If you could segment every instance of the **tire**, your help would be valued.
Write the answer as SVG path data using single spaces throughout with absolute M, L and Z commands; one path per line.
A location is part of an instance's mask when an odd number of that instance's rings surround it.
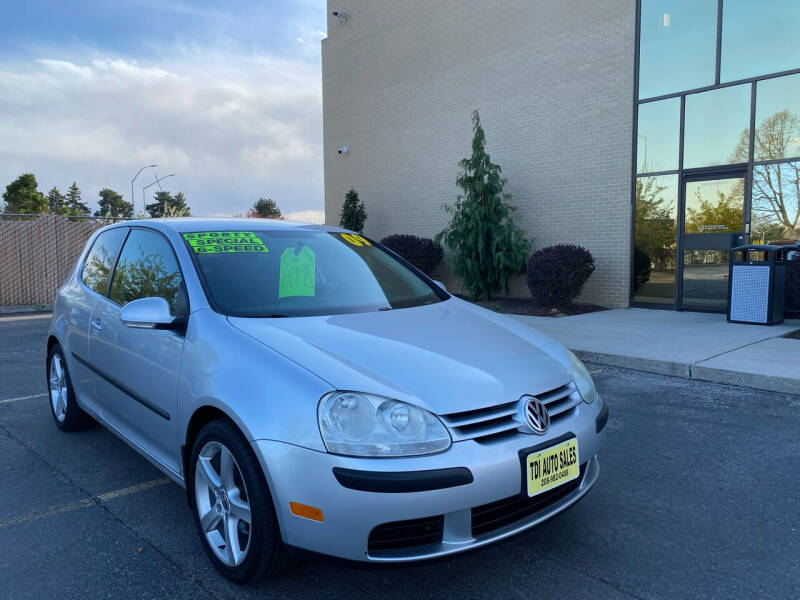
M 59 344 L 55 344 L 48 353 L 47 368 L 48 395 L 51 413 L 57 427 L 65 432 L 71 432 L 95 426 L 96 422 L 84 411 L 80 407 L 77 402 L 63 351 Z
M 219 419 L 211 422 L 201 429 L 194 441 L 186 479 L 189 502 L 204 549 L 212 563 L 223 576 L 236 583 L 242 584 L 276 576 L 287 564 L 286 549 L 282 541 L 272 498 L 261 467 L 250 445 L 235 425 L 227 419 Z

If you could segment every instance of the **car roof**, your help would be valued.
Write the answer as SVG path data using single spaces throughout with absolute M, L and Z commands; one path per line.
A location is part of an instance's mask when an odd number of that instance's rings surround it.
M 316 224 L 275 219 L 251 218 L 229 218 L 178 217 L 174 218 L 145 219 L 119 222 L 114 226 L 142 226 L 153 227 L 157 229 L 170 229 L 179 233 L 190 232 L 219 231 L 274 230 L 284 230 L 294 228 L 298 228 L 322 231 L 348 231 L 342 228 Z

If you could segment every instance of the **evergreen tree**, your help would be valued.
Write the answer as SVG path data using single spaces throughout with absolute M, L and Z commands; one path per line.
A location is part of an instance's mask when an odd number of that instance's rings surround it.
M 146 205 L 146 209 L 150 217 L 154 218 L 176 216 L 191 216 L 190 209 L 186 202 L 183 192 L 178 192 L 174 197 L 167 191 L 160 191 L 155 193 L 154 198 L 155 202 Z
M 66 207 L 68 215 L 77 216 L 89 215 L 90 212 L 88 206 L 82 202 L 81 193 L 75 182 L 73 182 L 66 192 Z
M 37 188 L 38 185 L 35 176 L 31 173 L 24 173 L 16 179 L 6 186 L 6 190 L 3 194 L 3 199 L 5 203 L 5 212 L 12 213 L 16 213 L 35 214 L 48 212 L 48 200 Z
M 246 217 L 253 218 L 259 218 L 282 219 L 282 213 L 276 202 L 270 198 L 259 198 L 248 212 Z
M 462 278 L 465 287 L 476 301 L 489 299 L 501 290 L 508 290 L 508 278 L 525 270 L 529 242 L 525 239 L 523 230 L 516 226 L 512 218 L 515 208 L 505 202 L 511 196 L 503 192 L 506 181 L 501 175 L 501 167 L 491 162 L 490 157 L 485 150 L 485 136 L 477 110 L 472 113 L 473 128 L 472 155 L 458 162 L 462 171 L 455 182 L 463 191 L 454 204 L 443 207 L 452 217 L 450 224 L 436 236 L 436 242 L 442 241 L 454 254 L 454 273 Z
M 64 214 L 66 210 L 65 204 L 66 200 L 65 196 L 55 186 L 48 192 L 47 197 L 50 213 L 55 214 Z
M 341 213 L 339 226 L 362 234 L 367 216 L 364 204 L 359 198 L 355 189 L 352 188 L 347 192 Z
M 132 203 L 125 201 L 122 195 L 115 191 L 108 188 L 104 188 L 99 193 L 100 198 L 98 202 L 99 208 L 93 215 L 99 217 L 133 218 L 134 207 Z

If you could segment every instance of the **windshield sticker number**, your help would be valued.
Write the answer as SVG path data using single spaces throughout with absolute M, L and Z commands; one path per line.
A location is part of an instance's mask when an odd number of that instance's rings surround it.
M 280 263 L 279 290 L 279 298 L 298 296 L 315 296 L 315 253 L 308 247 L 299 242 L 293 247 L 289 247 L 281 254 Z
M 344 233 L 340 234 L 343 239 L 352 245 L 359 247 L 366 246 L 371 246 L 371 243 L 367 239 L 360 235 L 351 233 Z
M 187 240 L 194 252 L 199 254 L 222 253 L 242 253 L 269 252 L 263 241 L 253 232 L 233 231 L 212 231 L 210 232 L 184 233 L 183 237 Z

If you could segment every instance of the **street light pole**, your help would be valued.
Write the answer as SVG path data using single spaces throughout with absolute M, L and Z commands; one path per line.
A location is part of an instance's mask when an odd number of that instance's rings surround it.
M 135 206 L 134 183 L 143 170 L 147 168 L 154 168 L 158 166 L 156 163 L 151 165 L 147 165 L 142 167 L 131 180 L 131 203 Z
M 153 182 L 142 188 L 143 206 L 147 207 L 146 206 L 145 195 L 145 190 L 154 185 L 158 184 L 161 189 L 160 182 L 168 178 L 175 176 L 175 174 L 170 174 L 163 177 L 157 179 Z M 145 210 L 146 212 L 146 207 Z

